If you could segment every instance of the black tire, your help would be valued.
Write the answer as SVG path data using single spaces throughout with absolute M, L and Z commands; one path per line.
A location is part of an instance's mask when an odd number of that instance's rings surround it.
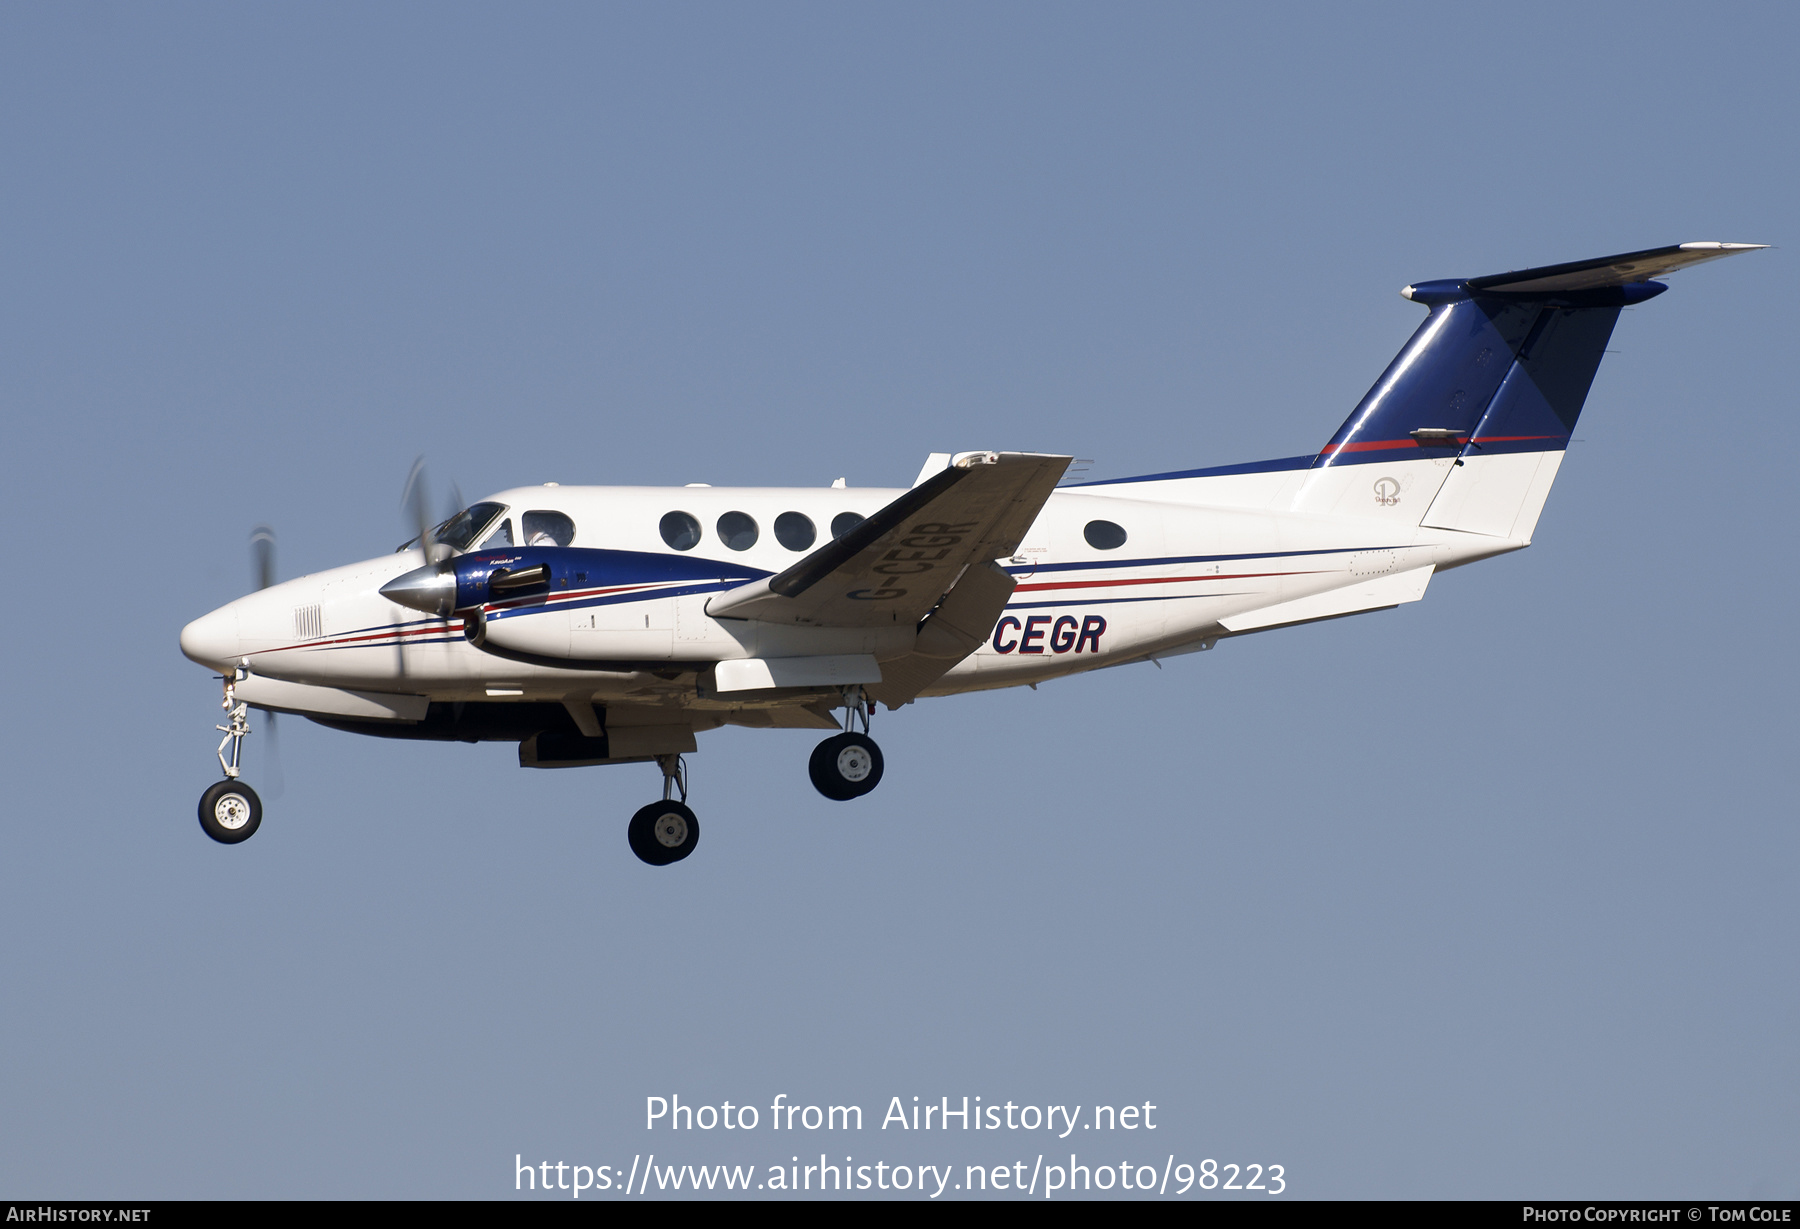
M 671 864 L 687 858 L 698 845 L 699 826 L 694 812 L 683 803 L 670 800 L 654 803 L 642 808 L 633 816 L 628 828 L 628 838 L 631 849 L 645 863 L 658 866 Z
M 846 801 L 868 794 L 879 784 L 884 770 L 884 760 L 878 745 L 866 735 L 855 733 L 842 733 L 826 740 L 816 747 L 809 760 L 809 774 L 815 787 L 825 797 L 839 801 Z
M 198 807 L 198 818 L 203 831 L 215 841 L 226 844 L 240 843 L 250 838 L 258 829 L 262 816 L 262 805 L 255 791 L 241 781 L 227 779 L 214 784 L 203 794 Z

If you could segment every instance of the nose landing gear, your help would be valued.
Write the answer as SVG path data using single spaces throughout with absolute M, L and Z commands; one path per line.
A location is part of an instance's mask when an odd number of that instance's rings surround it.
M 205 791 L 199 803 L 199 822 L 204 832 L 214 840 L 226 844 L 240 843 L 254 834 L 261 822 L 262 805 L 255 791 L 242 782 L 228 779 L 215 784 Z
M 844 732 L 827 739 L 816 747 L 809 760 L 809 775 L 816 789 L 828 799 L 846 801 L 868 794 L 879 784 L 884 770 L 884 760 L 878 745 L 868 735 L 872 706 L 858 686 L 843 691 L 846 714 Z M 862 733 L 851 730 L 852 723 L 860 718 Z
M 206 835 L 221 843 L 234 844 L 247 840 L 261 825 L 262 805 L 255 791 L 240 780 L 240 761 L 243 739 L 251 733 L 247 718 L 248 705 L 235 697 L 235 684 L 246 675 L 242 667 L 225 678 L 223 704 L 228 724 L 214 727 L 225 734 L 218 747 L 218 758 L 226 779 L 208 788 L 202 796 L 198 808 L 199 822 Z

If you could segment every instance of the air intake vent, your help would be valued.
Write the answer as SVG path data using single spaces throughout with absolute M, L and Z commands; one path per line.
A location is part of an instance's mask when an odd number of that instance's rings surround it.
M 320 605 L 315 604 L 295 608 L 294 616 L 296 637 L 303 640 L 315 639 L 322 636 L 322 614 Z

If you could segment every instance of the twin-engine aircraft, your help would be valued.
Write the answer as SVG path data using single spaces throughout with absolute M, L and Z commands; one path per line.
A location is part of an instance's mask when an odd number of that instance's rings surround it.
M 302 715 L 336 729 L 391 738 L 517 742 L 520 765 L 539 769 L 652 761 L 662 769 L 662 799 L 639 809 L 627 828 L 632 851 L 654 866 L 686 859 L 700 838 L 683 759 L 702 733 L 725 725 L 831 731 L 810 756 L 811 782 L 827 798 L 850 801 L 881 781 L 884 757 L 868 732 L 877 704 L 894 711 L 920 698 L 1038 683 L 1064 675 L 1209 649 L 1223 639 L 1419 601 L 1434 573 L 1527 547 L 1620 310 L 1666 290 L 1654 277 L 1759 246 L 1705 241 L 1484 277 L 1417 283 L 1401 293 L 1430 310 L 1423 324 L 1319 452 L 1263 462 L 1062 485 L 1071 457 L 1019 452 L 932 454 L 910 490 L 754 488 L 533 486 L 502 491 L 460 510 L 391 555 L 272 585 L 228 604 L 182 629 L 181 651 L 221 675 L 227 719 L 218 755 L 226 777 L 202 795 L 198 820 L 213 840 L 237 844 L 258 830 L 263 807 L 238 768 L 250 708 Z

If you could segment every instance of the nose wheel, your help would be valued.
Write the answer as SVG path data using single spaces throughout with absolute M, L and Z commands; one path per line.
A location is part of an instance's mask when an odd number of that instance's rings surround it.
M 235 683 L 246 676 L 241 666 L 238 671 L 225 677 L 223 705 L 227 715 L 227 724 L 216 726 L 224 735 L 218 747 L 218 759 L 226 778 L 205 791 L 199 802 L 198 817 L 203 831 L 214 840 L 226 844 L 242 843 L 257 831 L 262 817 L 262 804 L 254 790 L 240 779 L 240 762 L 243 739 L 251 733 L 247 717 L 248 705 L 235 697 Z
M 198 815 L 201 827 L 213 840 L 226 844 L 235 844 L 246 840 L 255 833 L 261 822 L 262 805 L 258 796 L 252 788 L 240 781 L 227 779 L 212 786 L 203 794 L 199 804 Z

